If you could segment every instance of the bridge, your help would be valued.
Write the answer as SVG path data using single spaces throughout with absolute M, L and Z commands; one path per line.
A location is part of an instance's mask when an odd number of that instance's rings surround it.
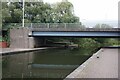
M 116 37 L 120 36 L 120 32 L 119 34 L 120 28 L 105 28 L 107 27 L 101 28 L 86 28 L 82 25 L 81 25 L 78 23 L 52 23 L 42 24 L 32 23 L 28 25 L 26 25 L 30 27 L 31 31 L 29 34 L 29 36 L 35 36 L 33 37 L 39 36 L 44 37 L 42 36 L 53 37 Z
M 43 24 L 35 23 L 29 23 L 25 24 L 25 27 L 22 27 L 10 29 L 10 39 L 11 37 L 10 41 L 11 43 L 10 47 L 13 48 L 30 48 L 37 47 L 41 46 L 41 44 L 45 43 L 45 38 L 48 37 L 81 37 L 79 38 L 86 37 L 84 38 L 91 37 L 99 37 L 103 38 L 103 37 L 107 38 L 105 37 L 112 38 L 116 38 L 120 37 L 120 28 L 106 28 L 108 27 L 100 28 L 86 28 L 83 26 L 77 23 L 58 23 L 60 24 L 56 23 L 41 23 Z

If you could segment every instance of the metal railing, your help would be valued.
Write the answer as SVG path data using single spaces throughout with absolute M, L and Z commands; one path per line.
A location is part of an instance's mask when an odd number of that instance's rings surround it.
M 28 26 L 31 30 L 36 31 L 120 31 L 120 28 L 110 28 L 104 27 L 106 28 L 102 27 L 104 28 L 88 28 L 87 26 L 87 28 L 79 23 L 26 23 L 25 26 Z
M 104 27 L 106 28 L 102 27 L 104 28 L 91 28 L 87 27 L 87 28 L 79 23 L 25 23 L 25 28 L 28 28 L 33 31 L 120 31 L 120 28 L 110 28 Z M 22 28 L 22 23 L 10 23 L 7 25 L 4 26 L 7 28 Z
M 79 24 L 81 23 L 25 23 L 25 26 L 28 26 L 32 28 L 86 28 L 82 25 Z

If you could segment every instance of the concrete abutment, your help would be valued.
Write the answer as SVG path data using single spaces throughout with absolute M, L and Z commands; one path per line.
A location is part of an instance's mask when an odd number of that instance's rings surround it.
M 41 46 L 43 42 L 41 38 L 39 37 L 29 37 L 28 34 L 31 33 L 30 29 L 28 28 L 12 28 L 14 29 L 10 29 L 10 48 L 29 48 L 40 47 Z

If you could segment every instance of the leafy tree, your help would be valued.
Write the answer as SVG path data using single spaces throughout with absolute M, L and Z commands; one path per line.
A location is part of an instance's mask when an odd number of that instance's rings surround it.
M 79 43 L 80 48 L 81 48 L 94 49 L 100 47 L 100 44 L 95 41 L 94 39 L 90 38 L 79 38 L 78 45 Z
M 71 3 L 66 0 L 65 1 L 59 2 L 55 4 L 53 4 L 53 14 L 52 15 L 54 16 L 53 19 L 55 23 L 79 23 L 79 18 L 78 17 L 74 15 L 74 12 L 72 3 Z
M 25 19 L 27 19 L 31 21 L 31 22 L 38 23 L 48 23 L 52 22 L 51 19 L 51 17 L 50 16 L 52 11 L 50 10 L 52 10 L 51 6 L 47 3 L 44 4 L 43 2 L 37 2 L 39 3 L 33 2 L 29 3 L 31 2 L 28 3 L 27 1 L 25 4 Z
M 30 23 L 28 22 L 37 23 L 79 23 L 79 19 L 78 17 L 74 15 L 73 6 L 71 3 L 66 0 L 61 2 L 51 5 L 53 4 L 44 3 L 43 1 L 35 2 L 25 2 L 25 23 Z M 22 21 L 22 2 L 3 2 L 2 5 L 2 12 L 3 16 L 2 21 L 3 25 L 7 25 L 9 23 L 21 23 Z
M 102 46 L 107 46 L 111 45 L 110 40 L 112 39 L 108 38 L 94 38 L 94 40 Z M 96 28 L 111 28 L 113 27 L 107 24 L 97 24 L 93 27 Z
M 10 23 L 21 23 L 22 22 L 22 16 L 24 16 L 22 15 L 22 7 L 21 7 L 19 2 L 2 2 L 2 27 L 3 27 L 3 29 L 5 29 L 11 27 L 9 26 L 10 25 Z M 9 26 L 9 27 L 8 27 Z
M 96 28 L 111 28 L 113 27 L 107 24 L 97 24 L 93 27 Z

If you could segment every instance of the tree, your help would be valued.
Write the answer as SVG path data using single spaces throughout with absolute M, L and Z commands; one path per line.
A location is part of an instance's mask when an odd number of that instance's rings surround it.
M 111 28 L 113 27 L 107 24 L 97 24 L 93 27 L 96 28 Z
M 73 8 L 74 10 L 72 3 L 71 3 L 66 0 L 65 1 L 59 2 L 55 4 L 53 4 L 53 11 L 52 15 L 54 16 L 53 19 L 55 23 L 79 23 L 79 18 L 78 17 L 74 15 L 74 11 Z
M 12 22 L 13 23 L 21 23 L 22 21 L 22 15 L 23 17 L 22 12 L 22 7 L 21 7 L 19 2 L 2 2 L 2 28 L 5 29 L 10 28 L 9 24 L 10 26 Z M 11 25 L 11 27 L 12 27 L 12 26 Z
M 25 19 L 29 20 L 34 23 L 51 23 L 52 22 L 51 15 L 52 9 L 50 5 L 51 4 L 41 2 L 35 3 L 37 2 L 26 2 L 25 5 Z
M 82 48 L 91 49 L 95 49 L 101 46 L 100 45 L 100 44 L 95 41 L 94 39 L 90 38 L 79 38 L 78 43 L 81 49 Z
M 72 3 L 71 3 L 66 0 L 63 1 L 58 3 L 51 5 L 53 4 L 44 3 L 43 1 L 35 2 L 25 2 L 25 23 L 29 22 L 36 23 L 79 23 L 79 19 L 78 17 L 74 15 L 74 12 Z M 2 12 L 3 16 L 2 21 L 3 24 L 14 23 L 22 23 L 22 2 L 3 2 L 2 7 Z
M 99 42 L 101 46 L 108 46 L 112 44 L 108 41 L 112 40 L 109 38 L 94 38 L 94 39 L 98 44 Z M 97 24 L 93 27 L 96 28 L 111 28 L 113 27 L 107 24 Z
M 5 8 L 6 9 L 2 9 L 2 23 L 6 23 L 10 22 L 12 18 L 10 12 L 9 14 L 9 9 Z

